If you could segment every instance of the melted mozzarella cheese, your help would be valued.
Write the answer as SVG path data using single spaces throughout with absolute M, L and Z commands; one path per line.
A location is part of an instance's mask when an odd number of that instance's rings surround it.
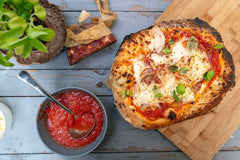
M 177 85 L 176 82 L 175 77 L 168 75 L 167 74 L 168 78 L 166 78 L 164 82 L 165 82 L 163 87 L 160 88 L 160 92 L 164 97 L 173 98 L 173 92 Z
M 163 47 L 165 44 L 165 37 L 163 33 L 159 27 L 153 27 L 151 31 L 152 34 L 154 38 L 153 37 L 150 41 L 152 42 L 149 44 L 149 48 L 150 50 L 154 50 L 158 53 L 160 53 L 163 48 Z
M 140 75 L 141 73 L 146 67 L 143 62 L 139 60 L 140 61 L 135 61 L 133 67 L 134 74 L 133 75 L 136 79 L 137 83 L 140 83 Z
M 203 59 L 199 56 L 199 52 L 198 54 L 196 54 L 191 58 L 190 63 L 189 70 L 186 75 L 192 82 L 196 82 L 200 81 L 203 77 L 204 73 L 205 73 L 209 70 L 210 66 L 211 65 L 207 62 L 203 61 Z
M 133 69 L 134 73 L 133 76 L 135 77 L 136 81 L 136 88 L 133 99 L 133 103 L 138 106 L 141 106 L 143 104 L 151 104 L 153 102 L 155 95 L 154 95 L 152 90 L 153 88 L 153 86 L 148 86 L 147 84 L 143 83 L 140 82 L 140 75 L 141 73 L 146 67 L 142 61 L 136 61 L 134 64 Z
M 187 87 L 185 90 L 186 92 L 181 96 L 180 97 L 181 101 L 184 103 L 188 102 L 196 100 L 195 99 L 195 95 L 194 94 L 191 90 L 191 89 Z
M 187 75 L 184 75 L 185 79 L 177 79 L 173 73 L 167 73 L 162 77 L 160 79 L 162 83 L 158 85 L 158 92 L 162 94 L 162 96 L 160 99 L 156 97 L 156 93 L 153 92 L 153 87 L 159 84 L 152 83 L 149 85 L 145 83 L 141 82 L 140 75 L 147 67 L 141 59 L 135 60 L 133 63 L 133 71 L 136 82 L 134 86 L 134 90 L 133 103 L 138 106 L 142 108 L 147 105 L 151 106 L 160 102 L 164 102 L 171 103 L 176 101 L 173 97 L 173 91 L 176 90 L 177 85 L 181 83 L 186 84 L 184 80 L 188 79 L 190 84 L 194 84 L 198 82 L 203 79 L 203 74 L 209 70 L 210 66 L 207 57 L 206 53 L 198 51 L 200 50 L 191 51 L 183 46 L 182 41 L 174 43 L 171 47 L 172 52 L 167 55 L 161 54 L 161 55 L 154 53 L 151 56 L 152 61 L 151 65 L 155 68 L 156 66 L 164 64 L 168 66 L 172 65 L 176 65 L 179 67 L 187 66 L 188 70 Z M 151 40 L 151 44 L 149 45 L 149 49 L 157 51 L 157 53 L 161 52 L 165 42 L 165 38 L 162 32 L 159 28 L 153 28 L 152 33 L 154 35 L 154 39 Z M 195 95 L 190 88 L 185 86 L 187 91 L 182 95 L 178 95 L 181 101 L 184 103 L 190 102 L 195 100 Z M 206 86 L 202 86 L 201 89 L 203 88 Z
M 180 61 L 182 57 L 186 56 L 190 57 L 192 54 L 192 52 L 191 52 L 183 46 L 181 41 L 179 42 L 177 42 L 172 45 L 172 53 L 171 53 L 167 55 L 161 55 L 161 56 L 157 54 L 153 54 L 152 53 L 151 58 L 156 66 L 157 65 L 166 64 L 171 65 L 175 64 Z
M 144 83 L 141 83 L 138 85 L 139 91 L 137 91 L 134 95 L 133 99 L 133 103 L 138 106 L 142 106 L 144 104 L 148 104 L 150 105 L 156 103 L 155 97 L 156 97 L 154 93 L 153 92 L 153 86 L 149 86 Z

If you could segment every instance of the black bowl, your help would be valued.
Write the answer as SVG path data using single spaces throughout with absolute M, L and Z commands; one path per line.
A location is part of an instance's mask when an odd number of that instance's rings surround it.
M 101 107 L 103 114 L 103 126 L 101 131 L 97 138 L 91 143 L 83 147 L 77 148 L 73 148 L 64 146 L 59 144 L 53 139 L 48 130 L 46 122 L 46 116 L 44 112 L 46 108 L 50 107 L 50 100 L 46 99 L 41 105 L 37 118 L 37 127 L 39 135 L 46 146 L 51 150 L 56 153 L 61 155 L 68 156 L 76 157 L 85 155 L 91 152 L 92 151 L 100 144 L 104 137 L 107 129 L 107 122 L 108 124 L 107 118 L 107 114 L 105 109 L 102 103 L 101 102 L 95 95 L 88 91 L 84 89 L 80 88 L 64 88 L 59 90 L 58 90 L 52 95 L 55 97 L 62 93 L 70 91 L 76 91 L 85 92 L 89 94 L 98 102 Z

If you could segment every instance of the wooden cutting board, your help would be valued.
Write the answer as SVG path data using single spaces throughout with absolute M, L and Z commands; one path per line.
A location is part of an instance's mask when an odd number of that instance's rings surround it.
M 214 111 L 206 115 L 189 120 L 166 127 L 158 130 L 163 134 L 192 159 L 201 160 L 206 160 L 211 159 L 230 137 L 240 125 L 240 0 L 173 0 L 169 6 L 155 22 L 154 24 L 158 24 L 163 20 L 190 18 L 198 17 L 206 21 L 220 32 L 223 38 L 224 44 L 228 51 L 232 54 L 235 66 L 236 84 L 232 91 L 228 93 L 221 103 Z

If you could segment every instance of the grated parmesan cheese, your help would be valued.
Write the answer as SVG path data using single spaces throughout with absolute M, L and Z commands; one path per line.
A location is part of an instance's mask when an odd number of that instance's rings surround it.
M 2 111 L 0 109 L 0 140 L 2 138 L 5 132 L 6 128 L 6 121 Z

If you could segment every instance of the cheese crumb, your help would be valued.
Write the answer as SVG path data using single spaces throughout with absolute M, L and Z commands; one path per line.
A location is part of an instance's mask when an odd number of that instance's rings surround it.
M 1 110 L 0 111 L 0 140 L 4 134 L 4 133 L 6 129 L 6 123 L 5 118 Z

